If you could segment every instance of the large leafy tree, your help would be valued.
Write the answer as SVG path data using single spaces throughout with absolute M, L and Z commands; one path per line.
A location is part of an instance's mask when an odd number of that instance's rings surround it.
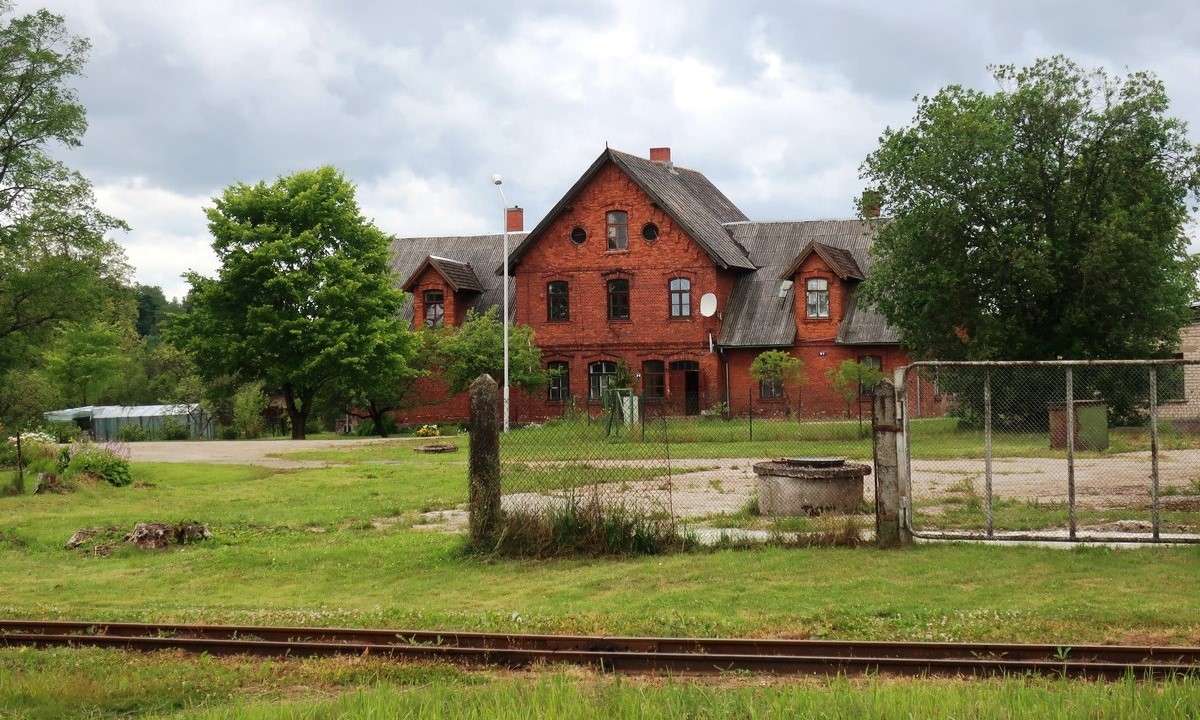
M 206 380 L 229 376 L 240 382 L 256 382 L 282 394 L 295 439 L 304 439 L 306 423 L 318 391 L 366 376 L 370 368 L 379 366 L 381 355 L 402 363 L 409 330 L 399 316 L 403 298 L 388 267 L 388 238 L 361 215 L 352 186 L 337 169 L 328 166 L 279 178 L 275 183 L 237 184 L 226 189 L 207 212 L 215 252 L 222 265 L 215 279 L 189 272 L 189 312 L 175 317 L 167 329 L 168 339 L 189 351 Z
M 62 18 L 44 10 L 12 17 L 12 2 L 0 2 L 0 48 L 0 372 L 24 363 L 63 321 L 83 321 L 100 311 L 106 281 L 123 281 L 128 272 L 121 249 L 106 234 L 125 224 L 97 210 L 90 182 L 58 160 L 59 150 L 78 146 L 86 128 L 85 112 L 68 83 L 81 73 L 89 47 L 88 40 L 68 34 Z
M 1187 137 L 1185 123 L 1168 116 L 1168 98 L 1161 82 L 1145 72 L 1115 78 L 1102 70 L 1086 71 L 1061 56 L 1021 69 L 1004 65 L 992 69 L 1000 88 L 992 94 L 953 85 L 920 100 L 911 126 L 884 131 L 878 148 L 861 166 L 861 175 L 875 191 L 886 219 L 878 221 L 874 269 L 861 289 L 862 298 L 874 304 L 917 356 L 956 359 L 1126 358 L 1159 355 L 1175 346 L 1195 294 L 1195 263 L 1186 252 L 1187 198 L 1196 196 L 1200 153 Z

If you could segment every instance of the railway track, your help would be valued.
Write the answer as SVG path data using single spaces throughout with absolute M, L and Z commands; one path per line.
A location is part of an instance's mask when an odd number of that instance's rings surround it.
M 1156 678 L 1200 673 L 1200 647 L 1150 647 L 1142 646 L 871 642 L 807 640 L 615 637 L 254 626 L 0 620 L 0 646 L 65 647 L 91 646 L 143 651 L 175 650 L 216 655 L 294 656 L 373 655 L 401 659 L 446 661 L 473 666 L 523 667 L 559 663 L 586 665 L 613 672 L 699 674 L 735 672 L 824 675 L 887 674 L 918 676 L 983 676 L 1033 674 L 1097 679 Z

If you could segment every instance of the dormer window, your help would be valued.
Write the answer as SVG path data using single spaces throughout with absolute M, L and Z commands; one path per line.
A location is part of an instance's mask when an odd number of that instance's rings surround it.
M 806 317 L 811 318 L 829 318 L 829 293 L 828 280 L 824 278 L 809 278 L 806 285 Z
M 436 328 L 444 327 L 444 293 L 440 290 L 426 290 L 424 294 L 424 326 L 431 329 Z
M 628 249 L 628 214 L 623 211 L 609 211 L 607 214 L 607 250 L 612 251 L 623 251 Z

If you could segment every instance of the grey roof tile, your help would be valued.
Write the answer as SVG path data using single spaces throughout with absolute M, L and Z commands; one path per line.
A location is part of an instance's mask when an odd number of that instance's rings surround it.
M 450 261 L 441 263 L 443 267 L 468 266 L 472 268 L 491 268 L 502 264 L 504 234 L 492 235 L 406 238 L 394 238 L 390 245 L 391 258 L 390 265 L 399 282 L 407 281 L 420 266 L 432 257 Z M 493 307 L 499 307 L 503 304 L 502 279 L 497 273 L 472 271 L 478 286 L 478 294 L 469 299 L 469 307 L 481 313 Z M 521 242 L 526 236 L 521 233 L 511 233 L 509 237 L 510 249 Z M 411 321 L 414 314 L 411 299 L 402 310 L 402 317 Z M 510 294 L 510 320 L 515 320 L 515 295 Z M 509 293 L 513 292 L 514 282 L 510 277 L 508 281 Z
M 746 217 L 732 202 L 701 173 L 607 148 L 542 220 L 510 254 L 511 262 L 516 264 L 525 250 L 564 210 L 587 183 L 605 164 L 612 162 L 632 179 L 722 268 L 753 270 L 755 266 L 747 256 L 747 251 L 723 228 L 724 223 L 746 221 Z
M 413 286 L 426 268 L 431 267 L 443 277 L 455 292 L 483 292 L 483 287 L 471 264 L 435 255 L 429 255 L 416 269 L 412 271 L 402 285 L 404 290 L 411 291 Z
M 740 276 L 735 280 L 718 343 L 726 347 L 785 347 L 794 344 L 796 332 L 794 302 L 796 287 L 791 287 L 780 299 L 781 277 L 811 243 L 818 243 L 835 252 L 831 256 L 839 258 L 844 270 L 850 270 L 851 260 L 864 278 L 870 270 L 871 259 L 868 253 L 871 242 L 863 223 L 857 220 L 828 220 L 822 221 L 772 222 L 739 222 L 725 225 L 735 240 L 747 250 L 758 271 Z M 839 331 L 838 342 L 842 344 L 896 344 L 898 340 L 895 333 L 877 313 L 852 303 Z

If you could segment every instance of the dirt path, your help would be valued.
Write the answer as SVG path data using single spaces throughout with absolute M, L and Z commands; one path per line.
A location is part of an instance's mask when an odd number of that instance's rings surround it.
M 319 467 L 333 464 L 327 461 L 286 459 L 276 456 L 297 452 L 387 443 L 404 442 L 404 439 L 356 438 L 293 441 L 289 440 L 257 440 L 149 442 L 129 443 L 131 459 L 138 462 L 165 462 L 252 465 L 283 469 Z
M 675 467 L 704 466 L 712 469 L 672 475 L 669 493 L 665 478 L 591 487 L 592 491 L 603 495 L 620 494 L 629 505 L 660 508 L 684 516 L 735 512 L 745 506 L 756 490 L 752 466 L 765 458 L 703 459 L 674 458 Z M 341 438 L 303 441 L 265 440 L 130 443 L 129 448 L 134 461 L 255 465 L 283 469 L 319 467 L 334 464 L 327 461 L 286 459 L 277 456 L 302 451 L 410 441 L 410 439 Z M 1078 459 L 1075 464 L 1076 492 L 1081 503 L 1096 506 L 1120 506 L 1147 497 L 1151 467 L 1147 451 L 1102 458 Z M 998 498 L 1062 502 L 1067 498 L 1067 465 L 1064 458 L 997 458 L 993 460 L 993 490 Z M 912 460 L 914 500 L 932 499 L 970 487 L 976 495 L 984 493 L 984 463 L 982 459 L 944 460 Z M 1160 460 L 1160 481 L 1163 488 L 1189 488 L 1200 475 L 1200 450 L 1163 451 Z M 563 501 L 557 492 L 540 496 L 516 492 L 505 497 L 506 506 Z M 659 465 L 660 461 L 640 460 L 593 461 L 589 464 L 615 466 Z M 864 480 L 866 496 L 873 494 L 874 477 L 868 475 Z M 577 488 L 575 494 L 588 492 L 588 488 Z

